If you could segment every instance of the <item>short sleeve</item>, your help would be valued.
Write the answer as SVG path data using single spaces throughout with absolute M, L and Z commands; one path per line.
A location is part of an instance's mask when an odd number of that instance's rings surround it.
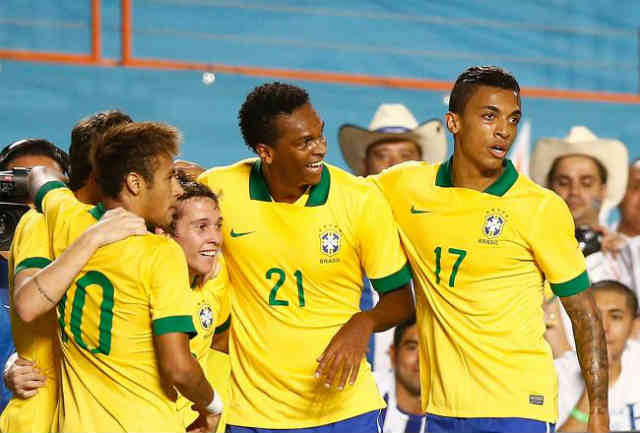
M 45 217 L 34 210 L 30 210 L 22 218 L 14 234 L 14 240 L 11 246 L 11 253 L 14 276 L 23 270 L 36 268 L 39 269 L 46 267 L 51 261 L 51 251 L 49 245 L 49 237 Z
M 71 190 L 67 188 L 65 184 L 59 181 L 52 181 L 43 185 L 36 194 L 35 203 L 37 210 L 45 215 L 46 223 L 50 233 L 54 233 L 56 225 L 59 222 L 60 216 L 65 214 L 67 210 L 77 207 L 86 207 L 75 196 Z
M 564 297 L 576 294 L 588 288 L 590 283 L 586 270 L 586 262 L 575 237 L 575 232 L 573 220 L 568 208 L 562 199 L 555 195 L 551 195 L 541 205 L 539 212 L 534 221 L 536 222 L 530 242 L 536 262 L 550 283 L 551 288 L 556 295 Z
M 380 191 L 373 185 L 367 184 L 361 216 L 357 220 L 357 227 L 356 232 L 358 236 L 361 264 L 374 289 L 378 292 L 383 294 L 397 289 L 411 281 L 411 274 L 407 259 L 401 246 L 398 229 L 390 207 Z
M 192 313 L 194 309 L 193 299 L 190 295 L 190 290 L 187 263 L 182 249 L 176 242 L 169 239 L 163 239 L 154 249 L 152 261 L 150 265 L 149 302 L 150 300 L 152 325 L 154 335 L 160 335 L 179 332 L 186 333 L 192 338 L 196 333 L 192 318 Z

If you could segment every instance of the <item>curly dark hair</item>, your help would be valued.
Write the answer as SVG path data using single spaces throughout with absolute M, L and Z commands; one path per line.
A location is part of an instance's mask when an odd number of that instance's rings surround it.
M 92 170 L 90 159 L 91 145 L 98 136 L 105 133 L 110 128 L 122 124 L 134 122 L 129 115 L 118 110 L 107 110 L 84 118 L 75 124 L 71 132 L 71 142 L 69 150 L 70 162 L 70 181 L 69 186 L 71 190 L 76 191 L 85 185 L 89 177 Z
M 490 86 L 514 91 L 519 94 L 520 88 L 518 83 L 513 75 L 501 68 L 496 66 L 474 66 L 467 69 L 462 73 L 458 77 L 451 92 L 449 102 L 449 111 L 453 113 L 463 113 L 467 103 L 478 87 L 483 86 Z
M 239 124 L 245 142 L 255 153 L 257 144 L 261 143 L 273 145 L 278 138 L 278 134 L 273 121 L 280 114 L 290 114 L 295 110 L 309 101 L 309 95 L 305 90 L 296 86 L 278 82 L 264 84 L 256 88 L 248 95 L 239 112 Z

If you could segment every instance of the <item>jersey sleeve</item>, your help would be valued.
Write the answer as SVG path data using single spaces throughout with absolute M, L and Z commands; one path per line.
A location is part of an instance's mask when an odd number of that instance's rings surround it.
M 37 210 L 45 215 L 46 223 L 50 236 L 56 232 L 56 225 L 64 219 L 60 217 L 66 213 L 66 211 L 75 207 L 84 206 L 75 196 L 71 190 L 67 188 L 65 184 L 59 181 L 51 181 L 43 185 L 36 194 L 35 201 L 35 205 Z
M 185 255 L 181 247 L 173 241 L 168 239 L 163 239 L 164 242 L 158 244 L 154 249 L 154 256 L 150 264 L 149 275 L 149 299 L 151 310 L 152 327 L 154 335 L 160 335 L 179 332 L 187 334 L 191 337 L 195 336 L 196 332 L 192 317 L 192 313 L 194 309 L 193 300 L 190 291 L 188 271 Z
M 23 270 L 33 268 L 40 269 L 46 267 L 51 261 L 51 251 L 49 245 L 49 237 L 45 219 L 43 215 L 33 210 L 31 210 L 23 216 L 14 234 L 14 241 L 11 246 L 11 255 L 13 259 L 14 275 L 16 275 Z
M 588 288 L 590 284 L 586 269 L 586 262 L 575 237 L 575 230 L 573 220 L 568 208 L 562 199 L 554 195 L 548 198 L 541 206 L 535 221 L 533 235 L 529 241 L 537 263 L 549 282 L 553 291 L 556 295 L 564 297 L 576 294 Z
M 359 242 L 359 249 L 361 264 L 374 289 L 382 294 L 392 291 L 410 282 L 411 278 L 411 272 L 405 255 L 401 245 L 397 226 L 393 217 L 391 209 L 381 193 L 375 186 L 368 184 L 361 214 L 357 221 L 357 234 Z

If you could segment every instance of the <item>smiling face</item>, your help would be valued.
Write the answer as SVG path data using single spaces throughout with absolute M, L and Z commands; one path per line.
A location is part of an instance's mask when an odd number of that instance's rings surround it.
M 278 137 L 273 145 L 257 144 L 256 150 L 265 164 L 269 165 L 271 171 L 277 174 L 278 178 L 289 187 L 299 187 L 318 184 L 321 179 L 323 166 L 322 162 L 327 152 L 327 143 L 324 133 L 324 123 L 310 103 L 305 103 L 290 114 L 282 114 L 277 116 L 273 122 L 278 133 Z
M 207 197 L 193 197 L 188 199 L 179 201 L 177 205 L 177 216 L 173 238 L 181 245 L 185 253 L 191 277 L 198 276 L 203 276 L 209 273 L 217 263 L 219 252 L 222 246 L 222 217 L 215 201 Z
M 521 117 L 521 106 L 519 94 L 515 91 L 497 87 L 481 85 L 475 89 L 472 95 L 468 100 L 461 113 L 448 112 L 446 116 L 447 126 L 455 139 L 455 157 L 474 167 L 480 173 L 494 172 L 501 169 L 505 157 L 511 145 L 517 134 L 517 127 Z

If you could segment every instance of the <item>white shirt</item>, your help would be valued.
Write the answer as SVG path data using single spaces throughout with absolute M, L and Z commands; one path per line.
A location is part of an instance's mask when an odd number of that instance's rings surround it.
M 620 376 L 614 385 L 609 388 L 608 401 L 609 405 L 610 427 L 611 431 L 640 431 L 640 343 L 629 339 L 622 355 Z M 577 356 L 575 352 L 570 351 L 554 361 L 558 377 L 559 392 L 558 405 L 559 416 L 557 424 L 558 428 L 566 422 L 572 410 L 578 402 L 584 391 L 585 387 Z
M 383 409 L 381 416 L 382 420 L 381 433 L 426 433 L 426 415 L 414 415 L 403 412 L 398 407 L 395 392 L 395 378 L 391 375 L 374 373 L 380 394 L 387 404 L 387 408 Z
M 607 253 L 599 252 L 592 254 L 586 258 L 587 264 L 587 270 L 592 283 L 604 280 L 614 280 L 619 281 L 633 290 L 640 298 L 640 235 L 629 239 L 615 258 L 611 255 Z

